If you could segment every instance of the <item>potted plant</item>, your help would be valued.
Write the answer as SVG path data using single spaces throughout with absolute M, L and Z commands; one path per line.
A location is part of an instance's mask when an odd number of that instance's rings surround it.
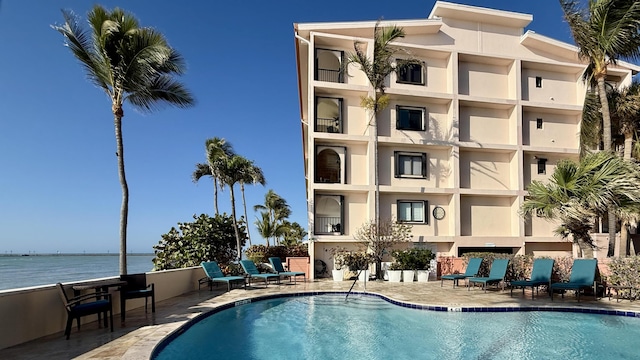
M 415 275 L 415 271 L 413 267 L 412 260 L 408 250 L 396 250 L 392 253 L 397 265 L 395 267 L 402 270 L 402 274 L 403 282 L 413 282 Z
M 387 271 L 388 277 L 388 281 L 391 282 L 400 282 L 402 278 L 402 267 L 399 263 L 394 261 L 390 266 L 388 270 Z
M 331 257 L 333 261 L 332 277 L 334 281 L 344 281 L 345 260 L 346 250 L 343 248 L 331 248 Z
M 373 260 L 371 255 L 367 253 L 362 251 L 356 252 L 351 252 L 344 254 L 344 264 L 348 267 L 350 271 L 357 272 L 360 281 L 366 281 L 369 277 L 369 267 Z

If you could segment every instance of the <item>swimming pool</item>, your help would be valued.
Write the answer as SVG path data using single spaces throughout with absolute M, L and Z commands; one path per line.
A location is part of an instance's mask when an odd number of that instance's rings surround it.
M 640 337 L 640 319 L 629 317 L 576 313 L 540 311 L 496 312 L 451 312 L 418 310 L 397 306 L 375 296 L 352 294 L 346 302 L 343 294 L 287 297 L 263 300 L 232 307 L 201 318 L 182 333 L 159 344 L 152 355 L 153 359 L 214 359 L 218 358 L 255 359 L 510 359 L 543 359 L 572 357 L 581 359 L 604 358 L 629 359 L 638 357 L 634 344 Z

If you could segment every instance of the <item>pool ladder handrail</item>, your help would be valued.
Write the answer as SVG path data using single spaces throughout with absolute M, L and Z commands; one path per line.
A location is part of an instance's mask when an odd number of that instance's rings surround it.
M 345 298 L 345 302 L 348 298 L 348 297 L 352 291 L 352 290 L 356 283 L 359 279 L 360 275 L 361 274 L 363 270 L 359 270 L 359 271 L 356 277 L 347 294 Z M 366 282 L 367 280 L 365 276 L 364 285 L 364 289 L 366 292 Z

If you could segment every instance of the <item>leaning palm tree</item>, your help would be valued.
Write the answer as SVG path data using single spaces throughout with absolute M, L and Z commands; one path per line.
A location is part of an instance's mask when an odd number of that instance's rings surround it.
M 262 212 L 260 218 L 256 218 L 256 220 L 254 223 L 259 233 L 266 241 L 267 247 L 270 246 L 269 239 L 272 238 L 276 238 L 282 235 L 286 230 L 285 225 L 272 222 L 267 212 Z
M 374 25 L 373 52 L 373 57 L 369 58 L 367 54 L 366 43 L 356 41 L 354 44 L 354 53 L 349 55 L 347 63 L 353 63 L 358 65 L 365 74 L 372 87 L 373 95 L 362 98 L 361 105 L 370 112 L 370 122 L 367 124 L 373 128 L 374 147 L 375 199 L 375 217 L 376 223 L 379 219 L 379 185 L 378 162 L 378 137 L 377 114 L 386 108 L 389 103 L 389 99 L 385 92 L 386 87 L 385 81 L 391 73 L 398 72 L 414 63 L 413 59 L 395 64 L 393 56 L 399 49 L 393 47 L 391 43 L 405 36 L 403 28 L 394 26 L 380 28 L 380 20 Z
M 239 155 L 234 155 L 229 158 L 217 161 L 214 165 L 214 172 L 218 174 L 220 181 L 230 189 L 232 216 L 237 243 L 238 258 L 242 260 L 242 246 L 237 221 L 235 202 L 235 195 L 234 188 L 241 180 L 249 170 L 248 170 L 252 165 L 251 161 Z
M 528 194 L 520 209 L 521 216 L 530 216 L 534 215 L 547 219 L 560 221 L 563 225 L 555 232 L 566 238 L 569 234 L 582 250 L 585 257 L 592 257 L 594 244 L 589 234 L 590 225 L 594 218 L 601 216 L 610 208 L 615 207 L 618 211 L 618 216 L 625 212 L 637 212 L 640 208 L 640 167 L 636 164 L 621 158 L 613 153 L 604 151 L 593 154 L 588 154 L 577 163 L 570 160 L 564 160 L 560 161 L 548 182 L 533 181 L 528 188 Z
M 114 118 L 117 158 L 119 178 L 122 190 L 122 202 L 120 214 L 120 274 L 127 274 L 126 252 L 129 191 L 125 175 L 122 129 L 123 105 L 125 101 L 143 111 L 150 111 L 165 103 L 185 108 L 194 104 L 194 99 L 190 93 L 174 76 L 183 74 L 185 68 L 183 59 L 177 51 L 170 47 L 162 34 L 151 28 L 140 27 L 138 21 L 130 14 L 119 8 L 109 11 L 97 4 L 88 14 L 89 29 L 84 29 L 78 23 L 78 19 L 69 11 L 62 12 L 65 23 L 59 26 L 51 26 L 65 37 L 66 44 L 84 68 L 90 81 L 104 91 L 111 102 L 111 108 Z
M 217 174 L 215 174 L 215 162 L 228 158 L 234 154 L 232 145 L 222 138 L 215 137 L 206 140 L 205 144 L 207 163 L 197 163 L 196 168 L 192 174 L 193 182 L 197 182 L 204 176 L 209 176 L 212 178 L 214 187 L 214 206 L 215 214 L 219 215 L 218 200 L 218 190 L 220 186 Z
M 244 187 L 245 183 L 250 184 L 259 184 L 263 186 L 267 183 L 266 182 L 262 169 L 257 166 L 252 162 L 248 170 L 240 181 L 240 186 L 245 219 L 248 219 L 247 212 L 245 196 L 245 189 Z M 247 231 L 249 246 L 251 246 L 251 238 L 250 234 L 249 227 L 247 227 Z
M 600 100 L 603 123 L 602 127 L 604 150 L 611 150 L 612 143 L 610 110 L 606 94 L 605 82 L 607 74 L 607 70 L 610 65 L 615 65 L 620 58 L 635 59 L 640 56 L 640 2 L 633 0 L 590 0 L 586 9 L 579 5 L 583 2 L 579 0 L 559 0 L 563 12 L 575 42 L 579 49 L 578 55 L 589 64 L 586 74 L 586 81 L 595 81 L 598 96 Z M 615 240 L 616 226 L 615 209 L 609 209 L 609 240 L 612 244 Z
M 291 210 L 285 199 L 281 197 L 271 189 L 270 189 L 265 196 L 264 204 L 259 204 L 254 206 L 254 211 L 261 210 L 262 213 L 266 213 L 274 229 L 277 225 L 281 225 L 285 219 L 291 215 Z M 273 235 L 274 239 L 274 243 L 277 243 L 279 235 Z

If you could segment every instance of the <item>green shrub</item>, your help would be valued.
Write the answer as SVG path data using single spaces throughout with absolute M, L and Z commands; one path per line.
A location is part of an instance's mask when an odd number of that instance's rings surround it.
M 415 249 L 400 250 L 396 250 L 392 252 L 394 260 L 393 266 L 395 271 L 396 267 L 403 270 L 425 270 L 429 268 L 430 262 L 436 256 L 428 249 L 423 249 L 413 248 Z
M 278 257 L 283 261 L 288 257 L 309 257 L 307 244 L 295 244 L 288 246 L 282 245 L 276 246 L 254 245 L 250 246 L 245 252 L 246 258 L 252 260 L 255 264 L 268 263 L 268 257 Z
M 613 258 L 609 264 L 609 274 L 606 279 L 608 285 L 631 287 L 633 289 L 629 292 L 620 295 L 622 295 L 631 299 L 637 299 L 640 295 L 638 292 L 640 291 L 640 256 L 630 256 L 632 257 L 618 258 Z

